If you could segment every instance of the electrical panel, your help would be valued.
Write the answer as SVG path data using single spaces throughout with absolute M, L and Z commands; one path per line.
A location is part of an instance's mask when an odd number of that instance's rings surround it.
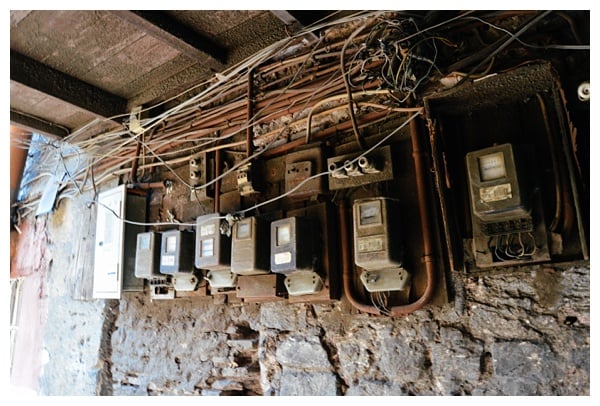
M 220 225 L 221 221 L 219 214 L 215 213 L 210 214 L 197 217 L 196 224 L 195 266 L 200 269 L 204 269 L 212 271 L 223 270 L 229 270 L 231 267 L 231 238 L 226 235 L 221 233 Z
M 356 199 L 353 206 L 354 242 L 354 256 L 355 264 L 363 269 L 360 278 L 363 285 L 369 292 L 404 290 L 410 282 L 410 275 L 403 267 L 403 252 L 400 226 L 396 220 L 398 211 L 392 200 L 383 197 Z M 392 213 L 397 213 L 395 217 Z
M 160 273 L 165 274 L 193 273 L 194 269 L 194 234 L 188 231 L 170 230 L 162 233 L 161 243 L 160 268 Z
M 136 240 L 137 234 L 144 231 L 144 227 L 136 224 L 125 223 L 123 219 L 139 222 L 145 221 L 146 213 L 146 196 L 128 192 L 125 185 L 120 185 L 112 189 L 101 192 L 98 196 L 95 249 L 94 258 L 93 297 L 100 299 L 119 299 L 122 291 L 144 291 L 144 281 L 135 276 L 135 266 Z
M 270 261 L 271 271 L 284 274 L 299 270 L 308 270 L 312 271 L 314 266 L 315 250 L 313 243 L 315 239 L 312 230 L 310 219 L 303 217 L 291 217 L 271 222 L 271 254 Z
M 231 255 L 231 272 L 240 275 L 252 275 L 268 273 L 270 268 L 269 253 L 270 255 L 269 234 L 270 230 L 269 223 L 262 219 L 257 217 L 248 217 L 236 222 L 233 227 Z
M 149 279 L 154 277 L 161 276 L 160 269 L 159 269 L 161 249 L 161 235 L 156 232 L 145 232 L 137 234 L 137 241 L 135 265 L 135 277 L 140 278 Z

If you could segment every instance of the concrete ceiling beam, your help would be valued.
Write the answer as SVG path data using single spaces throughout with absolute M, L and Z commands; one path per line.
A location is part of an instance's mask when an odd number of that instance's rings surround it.
M 10 120 L 11 124 L 24 129 L 41 134 L 63 138 L 69 135 L 70 131 L 66 128 L 56 124 L 31 115 L 27 114 L 11 109 L 10 112 Z
M 126 113 L 127 101 L 124 99 L 43 64 L 15 51 L 11 50 L 10 57 L 10 79 L 23 85 L 68 103 L 76 107 L 87 111 L 102 118 L 106 118 Z
M 227 50 L 208 37 L 187 27 L 168 15 L 159 11 L 141 11 L 113 10 L 112 13 L 139 29 L 179 51 L 183 54 L 216 71 L 221 71 L 227 62 Z

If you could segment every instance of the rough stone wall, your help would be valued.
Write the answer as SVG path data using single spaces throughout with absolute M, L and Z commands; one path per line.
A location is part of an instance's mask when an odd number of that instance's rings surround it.
M 589 267 L 547 268 L 534 267 L 511 273 L 474 276 L 455 275 L 456 300 L 444 306 L 425 309 L 403 318 L 394 319 L 358 314 L 345 302 L 323 305 L 269 303 L 265 304 L 215 304 L 189 299 L 151 302 L 144 294 L 129 294 L 121 301 L 112 339 L 112 374 L 114 395 L 196 394 L 205 395 L 257 394 L 266 395 L 590 395 Z

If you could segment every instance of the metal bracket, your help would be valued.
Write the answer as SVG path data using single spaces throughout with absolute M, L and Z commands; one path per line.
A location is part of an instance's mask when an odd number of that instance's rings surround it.
M 410 282 L 410 274 L 403 268 L 397 268 L 393 269 L 389 269 L 372 271 L 363 271 L 360 276 L 360 279 L 366 290 L 370 292 L 395 291 L 400 291 L 406 289 Z
M 205 279 L 209 282 L 211 289 L 230 288 L 235 288 L 237 280 L 237 275 L 232 273 L 229 269 L 225 270 L 217 270 L 209 271 Z
M 258 193 L 254 188 L 252 180 L 252 173 L 251 171 L 252 167 L 252 163 L 247 163 L 239 168 L 237 171 L 237 179 L 238 191 L 241 196 L 246 196 Z
M 286 276 L 284 284 L 290 296 L 297 296 L 317 293 L 323 289 L 323 282 L 320 276 L 316 272 L 308 271 L 296 271 Z
M 184 274 L 175 274 L 173 278 L 173 284 L 176 291 L 194 291 L 198 283 L 198 279 L 195 275 L 191 274 L 192 275 Z

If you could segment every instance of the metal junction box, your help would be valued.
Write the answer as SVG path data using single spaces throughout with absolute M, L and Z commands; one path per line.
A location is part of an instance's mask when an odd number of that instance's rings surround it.
M 270 266 L 269 256 L 270 252 L 269 235 L 270 230 L 269 223 L 262 219 L 257 217 L 249 217 L 241 220 L 234 224 L 233 229 L 231 256 L 231 272 L 240 275 L 252 275 L 268 273 Z
M 170 230 L 162 233 L 161 243 L 160 272 L 164 274 L 191 273 L 195 270 L 193 261 L 194 255 L 194 234 L 188 231 Z
M 150 279 L 161 275 L 159 267 L 161 250 L 161 237 L 160 233 L 154 232 L 146 232 L 137 234 L 137 241 L 135 265 L 135 276 L 138 278 Z
M 394 201 L 381 197 L 356 200 L 353 205 L 354 231 L 354 253 L 356 265 L 367 270 L 378 270 L 402 267 L 403 251 L 401 243 L 401 229 L 391 214 L 391 207 Z
M 307 270 L 312 271 L 314 267 L 315 255 L 315 250 L 314 246 L 315 236 L 312 231 L 312 224 L 309 218 L 302 217 L 291 217 L 271 222 L 271 249 L 270 264 L 272 272 L 287 274 L 299 270 Z
M 231 239 L 226 235 L 221 234 L 220 229 L 220 225 L 221 221 L 218 213 L 214 213 L 197 217 L 196 228 L 195 266 L 200 269 L 204 269 L 213 271 L 230 269 L 231 257 Z

